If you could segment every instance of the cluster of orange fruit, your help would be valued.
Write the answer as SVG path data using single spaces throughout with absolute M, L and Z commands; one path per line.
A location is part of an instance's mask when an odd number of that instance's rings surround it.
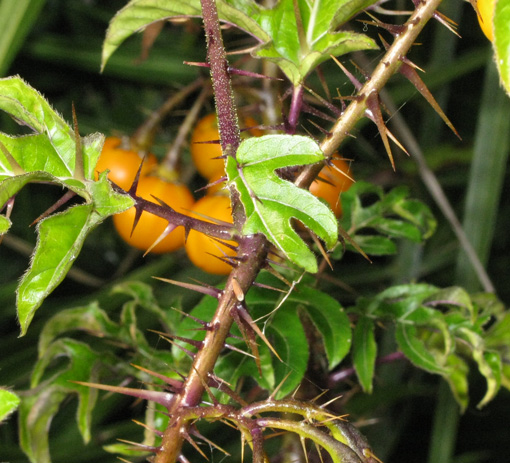
M 145 158 L 137 188 L 137 194 L 147 200 L 156 202 L 155 197 L 170 205 L 175 211 L 188 215 L 196 216 L 204 220 L 233 223 L 229 193 L 218 185 L 208 188 L 208 193 L 196 202 L 188 187 L 175 179 L 164 179 L 157 170 L 158 164 L 155 155 L 149 154 Z M 229 241 L 230 246 L 225 246 L 217 240 L 194 230 L 190 231 L 186 240 L 183 227 L 178 227 L 150 250 L 155 253 L 166 253 L 175 251 L 184 246 L 187 254 L 192 263 L 208 273 L 224 275 L 231 271 L 231 267 L 224 259 L 236 255 L 231 246 L 236 244 Z M 221 148 L 219 144 L 207 143 L 219 139 L 219 134 L 215 114 L 210 114 L 201 119 L 195 127 L 192 135 L 190 148 L 192 159 L 197 170 L 203 177 L 213 184 L 225 175 Z M 120 138 L 110 137 L 105 140 L 102 152 L 96 167 L 96 180 L 98 173 L 109 170 L 108 179 L 127 191 L 131 186 L 142 160 L 138 153 L 125 146 Z M 115 228 L 122 239 L 130 245 L 141 250 L 148 250 L 160 236 L 168 225 L 167 221 L 147 212 L 143 212 L 135 229 L 132 230 L 136 210 L 132 208 L 113 217 Z M 344 160 L 334 159 L 335 168 L 327 165 L 320 174 L 321 180 L 314 182 L 309 189 L 314 195 L 325 200 L 338 218 L 341 214 L 340 192 L 347 190 L 352 183 L 351 177 L 341 175 L 338 171 L 349 172 L 349 166 Z M 244 121 L 246 126 L 254 127 L 258 124 L 252 119 L 247 117 Z M 256 128 L 249 130 L 251 136 L 259 136 L 263 133 Z

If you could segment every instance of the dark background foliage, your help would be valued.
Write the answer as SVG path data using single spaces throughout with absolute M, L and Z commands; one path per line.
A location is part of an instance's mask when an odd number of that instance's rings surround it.
M 18 74 L 42 93 L 67 120 L 71 120 L 71 103 L 76 105 L 81 134 L 99 131 L 107 134 L 132 133 L 145 117 L 162 103 L 172 90 L 196 77 L 201 70 L 181 64 L 185 61 L 204 60 L 203 36 L 198 20 L 185 26 L 166 25 L 146 62 L 135 64 L 140 53 L 140 36 L 130 38 L 116 53 L 102 75 L 99 71 L 101 45 L 109 20 L 125 1 L 47 0 L 5 76 Z M 491 51 L 476 22 L 476 17 L 469 4 L 456 0 L 446 0 L 442 9 L 459 22 L 460 40 L 436 23 L 428 25 L 409 57 L 428 72 L 423 77 L 464 140 L 460 141 L 454 137 L 409 83 L 396 76 L 387 87 L 405 120 L 420 143 L 427 160 L 460 218 L 464 216 L 464 203 L 469 191 L 482 195 L 469 176 L 475 145 L 490 145 L 492 141 L 478 129 L 482 105 L 487 105 L 482 93 Z M 178 280 L 195 274 L 181 254 L 143 259 L 118 240 L 109 221 L 92 234 L 75 266 L 87 274 L 68 277 L 42 307 L 24 339 L 18 337 L 14 300 L 15 284 L 28 264 L 29 252 L 35 241 L 35 231 L 27 225 L 61 195 L 56 187 L 30 185 L 17 197 L 10 237 L 0 248 L 0 383 L 21 390 L 28 387 L 31 367 L 37 358 L 37 338 L 46 320 L 57 311 L 99 298 L 103 308 L 115 310 L 121 298 L 108 296 L 109 285 L 127 276 L 149 282 L 153 274 L 170 274 Z M 441 446 L 450 439 L 456 440 L 454 463 L 510 462 L 508 417 L 510 413 L 510 395 L 505 391 L 481 411 L 471 405 L 455 427 L 454 410 L 439 379 L 397 363 L 378 368 L 374 394 L 368 396 L 359 392 L 347 403 L 347 410 L 367 422 L 364 430 L 386 462 L 440 463 Z M 415 161 L 397 153 L 397 172 L 392 172 L 375 129 L 365 123 L 341 153 L 354 161 L 355 177 L 387 187 L 404 184 L 432 207 L 439 222 L 438 231 L 423 248 L 402 242 L 397 257 L 376 259 L 371 266 L 357 255 L 347 255 L 320 286 L 348 305 L 357 295 L 375 293 L 392 284 L 417 279 L 441 286 L 461 283 L 457 269 L 460 250 L 458 241 L 422 181 Z M 128 421 L 145 407 L 120 397 L 109 397 L 101 402 L 94 416 L 92 443 L 84 447 L 74 423 L 75 401 L 66 402 L 52 424 L 50 439 L 54 462 L 114 462 L 116 457 L 104 453 L 100 447 L 118 437 L 136 440 L 140 434 Z M 508 305 L 510 301 L 508 274 L 510 203 L 507 195 L 494 191 L 487 200 L 487 208 L 497 204 L 497 218 L 488 245 L 487 268 L 498 295 Z M 27 461 L 17 446 L 16 417 L 0 426 L 0 460 L 12 463 Z M 170 115 L 156 139 L 155 154 L 162 156 L 183 115 L 178 113 Z M 322 69 L 332 93 L 338 88 L 342 94 L 350 94 L 351 86 L 335 65 L 328 62 Z M 182 307 L 197 301 L 194 295 L 155 284 L 156 295 L 171 301 L 181 298 Z M 484 395 L 485 381 L 473 372 L 471 396 L 473 405 Z M 4 132 L 24 131 L 2 114 L 0 124 Z M 503 181 L 503 191 L 508 191 L 509 175 L 500 169 L 492 174 Z M 370 53 L 364 58 L 375 63 L 381 53 Z M 350 290 L 339 289 L 333 281 L 341 280 Z M 201 280 L 217 281 L 200 273 Z M 357 388 L 354 381 L 346 390 Z M 470 290 L 481 289 L 474 283 Z M 384 336 L 380 341 L 384 352 Z

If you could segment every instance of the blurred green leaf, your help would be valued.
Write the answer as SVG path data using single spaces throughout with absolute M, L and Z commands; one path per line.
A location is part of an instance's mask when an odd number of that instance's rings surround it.
M 246 235 L 261 233 L 291 261 L 311 273 L 318 272 L 316 258 L 292 226 L 291 220 L 296 218 L 323 240 L 330 249 L 337 241 L 338 229 L 336 218 L 330 209 L 310 193 L 279 177 L 274 170 L 286 167 L 313 164 L 324 160 L 324 155 L 316 143 L 310 138 L 301 136 L 279 135 L 268 135 L 244 140 L 237 151 L 236 158 L 228 157 L 226 170 L 230 184 L 234 184 L 239 193 L 245 209 L 246 219 L 242 233 Z
M 377 345 L 375 340 L 374 327 L 374 322 L 370 317 L 361 316 L 358 320 L 354 329 L 353 336 L 352 358 L 354 367 L 363 390 L 368 393 L 371 393 L 373 389 L 373 379 L 375 368 L 375 363 L 377 352 Z
M 495 61 L 498 68 L 501 81 L 508 95 L 510 95 L 510 31 L 508 25 L 510 22 L 510 0 L 497 0 L 495 3 L 494 17 L 493 21 L 494 37 Z
M 15 1 L 4 1 L 0 2 L 0 30 L 3 32 L 0 35 L 0 77 L 5 74 L 23 43 L 32 26 L 36 21 L 42 8 L 46 2 L 45 0 L 19 0 Z
M 360 248 L 368 255 L 388 255 L 395 254 L 397 249 L 393 240 L 402 238 L 415 242 L 421 242 L 429 237 L 435 232 L 436 222 L 430 210 L 426 205 L 419 201 L 408 199 L 409 192 L 407 188 L 402 186 L 393 189 L 386 193 L 379 187 L 359 180 L 348 190 L 342 194 L 343 215 L 340 223 Z M 354 246 L 346 241 L 346 247 L 351 250 L 355 250 Z M 375 235 L 374 231 L 380 234 Z
M 0 388 L 0 422 L 6 418 L 18 408 L 20 402 L 20 398 L 13 392 L 3 388 Z
M 325 293 L 301 284 L 297 292 L 292 292 L 284 304 L 294 304 L 299 309 L 303 309 L 312 322 L 319 333 L 322 339 L 328 360 L 328 368 L 331 370 L 337 366 L 344 358 L 351 348 L 352 336 L 349 318 L 344 310 L 338 302 L 338 301 Z
M 423 341 L 419 337 L 417 327 L 411 324 L 405 323 L 398 323 L 396 331 L 396 339 L 400 349 L 413 364 L 420 368 L 433 373 L 444 375 L 447 373 L 446 369 L 443 364 L 438 361 L 438 357 L 432 354 Z
M 77 394 L 79 399 L 76 419 L 82 438 L 87 443 L 90 439 L 91 413 L 97 397 L 97 390 L 76 384 L 70 381 L 93 381 L 97 374 L 96 365 L 100 362 L 107 362 L 107 356 L 97 354 L 86 344 L 67 338 L 63 338 L 54 342 L 36 364 L 32 377 L 32 390 L 24 396 L 19 409 L 19 427 L 21 447 L 32 463 L 51 463 L 49 449 L 48 436 L 51 422 L 62 402 L 70 394 Z M 51 375 L 49 379 L 44 382 L 44 387 L 38 387 L 45 371 L 55 357 L 65 357 L 68 361 L 68 365 Z

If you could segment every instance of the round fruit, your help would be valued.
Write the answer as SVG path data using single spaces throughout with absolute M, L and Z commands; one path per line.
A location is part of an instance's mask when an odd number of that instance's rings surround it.
M 199 173 L 206 179 L 218 178 L 224 174 L 224 160 L 220 158 L 222 155 L 222 150 L 219 141 L 220 138 L 216 114 L 212 113 L 202 118 L 196 125 L 192 134 L 190 148 L 192 159 Z M 244 127 L 253 127 L 247 132 L 253 136 L 259 136 L 264 135 L 262 131 L 256 127 L 258 124 L 256 120 L 249 116 L 244 118 Z M 218 143 L 204 143 L 213 141 Z
M 486 36 L 490 41 L 494 41 L 493 28 L 493 20 L 495 5 L 495 0 L 477 0 L 478 18 L 479 23 L 482 30 Z
M 209 114 L 198 121 L 193 131 L 191 139 L 191 144 L 190 148 L 192 159 L 199 173 L 204 177 L 208 179 L 212 178 L 223 173 L 224 169 L 224 160 L 217 158 L 222 156 L 222 150 L 219 141 L 219 130 L 218 128 L 216 114 Z M 218 141 L 218 143 L 204 143 L 204 142 Z
M 135 151 L 122 149 L 120 139 L 115 137 L 108 137 L 105 141 L 103 148 L 95 169 L 95 179 L 97 180 L 100 173 L 109 169 L 108 178 L 117 185 L 126 190 L 130 188 L 143 159 Z M 153 154 L 149 154 L 145 160 L 142 169 L 141 176 L 148 175 L 157 165 L 157 159 Z
M 141 250 L 147 250 L 160 236 L 169 223 L 164 219 L 144 211 L 132 234 L 132 232 L 136 209 L 133 207 L 124 212 L 114 215 L 113 219 L 116 230 L 123 240 L 130 245 Z M 141 177 L 137 187 L 137 195 L 152 202 L 157 203 L 154 197 L 163 201 L 179 213 L 188 214 L 194 203 L 194 199 L 188 188 L 182 184 L 168 182 L 158 177 L 152 176 Z M 165 253 L 174 251 L 183 246 L 185 237 L 183 227 L 177 227 L 150 251 L 156 253 Z
M 327 181 L 315 180 L 311 185 L 309 191 L 316 197 L 324 199 L 329 205 L 337 218 L 342 215 L 342 207 L 340 197 L 341 193 L 349 189 L 353 182 L 351 179 L 343 175 L 334 168 L 330 166 L 325 166 L 320 172 L 319 177 Z M 351 169 L 348 163 L 340 159 L 333 159 L 332 162 L 336 167 L 338 169 L 350 176 L 349 170 Z
M 235 251 L 223 245 L 217 240 L 195 230 L 191 230 L 187 239 L 185 246 L 186 251 L 189 258 L 193 264 L 205 271 L 212 274 L 223 275 L 229 274 L 233 267 L 216 257 L 235 256 Z M 202 216 L 206 216 L 229 223 L 233 222 L 231 214 L 231 206 L 229 197 L 225 195 L 207 195 L 196 202 L 192 210 L 197 213 L 202 220 L 212 221 Z M 227 242 L 232 245 L 237 245 L 232 241 Z

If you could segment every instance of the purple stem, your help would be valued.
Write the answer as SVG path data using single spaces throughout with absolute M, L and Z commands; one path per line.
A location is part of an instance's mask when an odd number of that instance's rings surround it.
M 300 114 L 303 101 L 303 94 L 304 88 L 301 84 L 296 87 L 295 86 L 293 90 L 291 103 L 289 111 L 287 132 L 292 135 L 296 132 L 297 126 L 299 119 Z
M 354 367 L 350 367 L 338 371 L 331 374 L 328 379 L 328 388 L 333 388 L 339 383 L 354 375 L 356 371 Z M 396 352 L 380 357 L 376 359 L 376 365 L 379 365 L 387 363 L 391 363 L 395 361 L 400 360 L 406 359 L 405 355 L 401 352 Z

